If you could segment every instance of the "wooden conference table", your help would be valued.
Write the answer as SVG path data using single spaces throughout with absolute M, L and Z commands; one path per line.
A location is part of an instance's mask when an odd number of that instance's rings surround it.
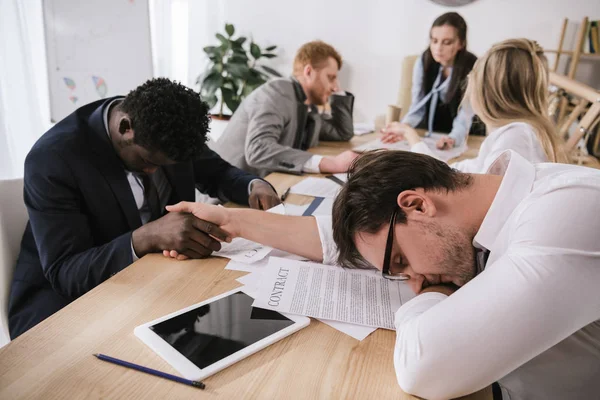
M 360 342 L 314 319 L 308 327 L 206 379 L 206 390 L 200 390 L 97 360 L 92 354 L 102 353 L 177 375 L 173 368 L 135 337 L 133 331 L 136 326 L 240 286 L 235 280 L 246 273 L 224 269 L 228 260 L 220 258 L 179 262 L 166 259 L 159 255 L 147 255 L 21 336 L 0 350 L 0 398 L 86 399 L 107 398 L 131 399 L 236 398 L 270 399 L 279 398 L 349 398 L 414 399 L 401 391 L 395 379 L 392 357 L 395 336 L 393 331 L 379 329 Z M 373 139 L 374 134 L 354 138 L 351 143 L 323 143 L 313 152 L 326 155 L 331 155 Z M 280 194 L 303 177 L 273 173 L 268 178 Z M 490 387 L 472 395 L 468 399 L 492 399 Z M 473 137 L 469 139 L 473 157 L 483 138 Z M 290 194 L 289 201 L 299 204 L 309 201 L 307 197 Z

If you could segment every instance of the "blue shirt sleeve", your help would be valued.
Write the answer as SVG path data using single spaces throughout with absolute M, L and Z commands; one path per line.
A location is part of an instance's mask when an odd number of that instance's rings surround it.
M 422 95 L 423 69 L 422 58 L 420 55 L 414 64 L 413 72 L 411 94 L 411 105 L 407 113 L 403 119 L 402 122 L 414 127 L 423 119 L 425 112 L 425 107 L 416 107 L 423 97 Z
M 455 147 L 462 145 L 466 139 L 470 130 L 474 114 L 471 106 L 469 102 L 465 99 L 460 107 L 456 116 L 453 122 L 453 126 L 449 136 L 450 137 L 455 140 Z

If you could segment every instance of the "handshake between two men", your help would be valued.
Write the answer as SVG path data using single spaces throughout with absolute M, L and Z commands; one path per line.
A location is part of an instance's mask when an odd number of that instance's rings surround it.
M 189 203 L 185 202 L 172 206 L 167 206 L 168 213 L 161 217 L 140 227 L 132 233 L 132 246 L 137 256 L 141 257 L 149 253 L 159 252 L 169 248 L 178 259 L 185 259 L 190 258 L 195 259 L 208 257 L 212 253 L 221 249 L 221 242 L 231 242 L 232 235 L 209 213 L 194 213 L 194 206 L 204 206 L 200 203 Z M 252 188 L 249 198 L 250 208 L 266 210 L 280 204 L 280 199 L 270 185 L 263 181 L 256 180 L 252 184 Z M 211 206 L 205 205 L 210 209 L 220 210 L 224 207 Z

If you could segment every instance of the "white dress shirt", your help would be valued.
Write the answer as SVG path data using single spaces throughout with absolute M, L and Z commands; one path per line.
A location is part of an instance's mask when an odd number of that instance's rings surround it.
M 482 273 L 450 297 L 437 293 L 428 293 L 418 296 L 401 307 L 396 315 L 397 341 L 394 353 L 394 362 L 399 383 L 405 391 L 431 399 L 457 397 L 483 388 L 498 380 L 505 399 L 591 399 L 600 392 L 600 243 L 597 237 L 600 227 L 600 171 L 561 164 L 533 164 L 514 151 L 506 151 L 487 172 L 505 176 L 491 207 L 474 239 L 474 246 L 491 251 L 486 268 Z M 331 218 L 316 217 L 326 263 L 336 263 L 337 251 L 332 235 Z
M 491 166 L 489 173 L 503 175 L 503 180 L 492 204 L 474 240 L 473 246 L 490 250 L 490 255 L 484 271 L 449 297 L 439 293 L 421 294 L 403 305 L 396 314 L 397 339 L 394 354 L 394 363 L 399 384 L 407 392 L 430 399 L 453 398 L 471 393 L 499 381 L 504 399 L 597 399 L 600 392 L 600 242 L 598 236 L 600 225 L 600 171 L 564 164 L 531 164 L 515 152 L 507 151 Z
M 527 160 L 533 163 L 538 163 L 547 162 L 548 160 L 533 128 L 529 124 L 521 122 L 514 122 L 493 130 L 484 140 L 481 145 L 477 158 L 460 161 L 450 164 L 450 166 L 462 172 L 471 173 L 481 173 L 485 172 L 501 153 L 507 150 L 512 150 L 517 152 Z M 411 151 L 423 154 L 429 155 L 435 158 L 434 154 L 425 143 L 422 141 L 412 146 Z
M 469 173 L 484 173 L 500 154 L 507 150 L 514 150 L 527 160 L 534 164 L 548 161 L 539 141 L 532 127 L 528 124 L 520 122 L 508 124 L 493 131 L 486 137 L 481 146 L 477 158 L 465 160 L 450 164 L 450 166 L 462 172 Z M 336 263 L 338 252 L 333 239 L 331 216 L 317 216 L 316 218 L 323 251 L 323 263 L 332 265 Z M 424 142 L 419 142 L 412 147 L 411 151 L 428 155 L 436 158 L 434 154 Z

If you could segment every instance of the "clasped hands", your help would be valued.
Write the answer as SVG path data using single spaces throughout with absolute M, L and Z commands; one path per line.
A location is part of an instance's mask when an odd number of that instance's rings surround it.
M 143 225 L 132 233 L 132 246 L 137 256 L 141 257 L 149 253 L 162 252 L 167 256 L 172 256 L 178 259 L 186 259 L 191 258 L 195 259 L 207 257 L 214 252 L 221 250 L 221 242 L 230 242 L 232 238 L 232 232 L 223 227 L 221 219 L 214 217 L 219 215 L 219 210 L 226 210 L 222 207 L 210 206 L 199 203 L 182 202 L 174 206 L 167 206 L 168 213 L 156 220 Z M 263 181 L 254 181 L 249 196 L 249 204 L 252 208 L 266 210 L 280 203 L 279 197 L 270 185 Z M 208 210 L 216 211 L 202 214 L 193 211 L 204 209 L 200 206 L 206 206 Z

